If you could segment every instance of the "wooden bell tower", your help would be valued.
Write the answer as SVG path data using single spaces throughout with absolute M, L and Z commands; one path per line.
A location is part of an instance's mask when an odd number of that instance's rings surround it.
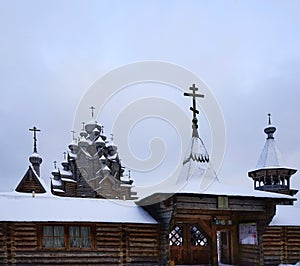
M 248 172 L 248 176 L 252 178 L 254 182 L 254 189 L 263 191 L 272 192 L 294 196 L 298 191 L 290 188 L 290 180 L 291 176 L 297 172 L 297 170 L 285 166 L 282 161 L 280 152 L 277 148 L 274 137 L 274 134 L 276 130 L 275 126 L 271 124 L 271 116 L 272 115 L 268 114 L 269 118 L 269 122 L 267 127 L 263 130 L 267 135 L 266 142 L 261 154 L 255 170 Z

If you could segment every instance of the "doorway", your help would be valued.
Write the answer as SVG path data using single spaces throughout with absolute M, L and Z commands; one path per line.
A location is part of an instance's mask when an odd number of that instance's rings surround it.
M 171 261 L 175 261 L 175 265 L 188 265 L 211 264 L 211 240 L 203 229 L 198 224 L 184 223 L 178 223 L 173 226 L 169 234 L 170 256 Z
M 217 231 L 217 244 L 218 260 L 218 264 L 221 265 L 225 264 L 226 265 L 230 265 L 232 262 L 232 255 L 231 257 L 232 252 L 231 239 L 231 234 L 230 230 L 224 230 L 226 229 Z

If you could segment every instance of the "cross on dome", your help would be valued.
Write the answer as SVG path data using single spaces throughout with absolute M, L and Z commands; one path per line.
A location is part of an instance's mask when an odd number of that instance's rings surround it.
M 94 117 L 94 113 L 95 107 L 94 106 L 90 106 L 89 109 L 91 109 L 91 113 L 93 119 Z
M 198 129 L 198 120 L 196 115 L 200 113 L 199 112 L 197 109 L 196 103 L 196 99 L 197 97 L 204 98 L 204 95 L 202 94 L 198 94 L 195 92 L 199 89 L 194 85 L 196 84 L 193 84 L 192 87 L 188 88 L 193 92 L 191 93 L 184 93 L 184 96 L 188 96 L 192 97 L 193 101 L 193 106 L 189 108 L 193 113 L 193 117 L 192 121 L 193 125 L 192 124 L 193 132 L 193 136 L 195 137 L 199 137 L 198 134 L 197 127 Z
M 110 135 L 110 140 L 113 141 L 114 139 L 114 134 L 112 132 Z
M 74 142 L 75 139 L 75 135 L 76 131 L 75 130 L 71 130 L 73 131 L 69 131 L 72 133 L 72 138 Z
M 36 128 L 35 125 L 33 128 L 29 129 L 29 131 L 33 131 L 34 148 L 33 151 L 35 153 L 37 153 L 37 141 L 36 132 L 40 132 L 41 130 Z

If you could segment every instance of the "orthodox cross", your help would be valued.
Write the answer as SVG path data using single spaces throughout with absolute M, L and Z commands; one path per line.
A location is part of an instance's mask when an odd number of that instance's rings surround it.
M 29 131 L 33 131 L 34 135 L 33 133 L 34 147 L 33 153 L 34 152 L 35 153 L 37 153 L 37 141 L 36 132 L 40 132 L 41 130 L 36 128 L 35 126 L 31 129 L 29 129 Z
M 272 114 L 268 113 L 268 124 L 271 125 L 271 115 Z
M 82 130 L 84 131 L 85 122 L 82 122 Z
M 114 140 L 114 136 L 111 132 L 110 136 L 110 140 L 113 141 Z
M 64 160 L 66 160 L 66 156 L 67 154 L 68 153 L 64 152 L 63 153 Z
M 74 142 L 75 139 L 75 135 L 76 131 L 73 130 L 69 132 L 73 133 L 72 134 L 72 138 Z
M 52 162 L 54 163 L 54 167 L 56 170 L 57 166 L 57 161 Z
M 91 109 L 91 113 L 93 119 L 94 116 L 94 112 L 95 108 L 94 106 L 90 106 L 89 109 Z
M 184 93 L 184 96 L 189 96 L 193 98 L 193 105 L 194 106 L 190 107 L 190 109 L 193 113 L 193 123 L 197 128 L 197 120 L 198 122 L 196 115 L 197 114 L 199 114 L 199 111 L 197 109 L 196 102 L 196 98 L 199 97 L 204 98 L 204 95 L 200 94 L 198 94 L 195 92 L 199 89 L 194 85 L 196 84 L 193 84 L 192 87 L 188 88 L 193 92 L 191 93 Z

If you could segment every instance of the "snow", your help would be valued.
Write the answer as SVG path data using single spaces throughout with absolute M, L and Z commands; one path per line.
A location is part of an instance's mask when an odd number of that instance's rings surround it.
M 70 170 L 68 171 L 62 169 L 61 171 L 60 169 L 60 174 L 63 176 L 72 176 L 73 175 L 71 171 Z
M 54 188 L 53 191 L 59 193 L 65 193 L 65 191 L 61 189 Z
M 269 167 L 281 167 L 283 164 L 284 166 L 283 159 L 280 152 L 277 148 L 276 143 L 274 139 L 267 139 L 256 166 L 259 169 Z
M 11 192 L 9 193 L 0 193 L 0 208 L 1 212 L 0 217 L 0 221 L 22 221 L 26 222 L 39 221 L 68 222 L 100 222 L 123 223 L 132 223 L 153 224 L 157 223 L 145 210 L 131 202 L 119 200 L 93 199 L 85 198 L 72 198 L 52 196 L 51 194 L 36 194 L 33 198 L 31 193 L 25 193 Z
M 62 184 L 61 179 L 57 180 L 53 178 L 51 180 L 53 186 L 62 186 Z
M 298 263 L 294 264 L 279 264 L 279 266 L 300 266 L 300 260 Z
M 63 178 L 62 176 L 61 180 L 65 182 L 76 183 L 77 183 L 77 181 L 69 178 Z
M 33 166 L 29 165 L 29 167 L 32 171 L 35 176 L 40 183 L 43 188 L 44 188 L 47 193 L 48 189 L 49 191 L 48 186 L 44 180 L 43 178 L 39 177 L 35 170 L 34 170 Z M 26 174 L 28 170 L 26 172 L 24 175 L 25 177 L 25 174 Z M 21 181 L 17 182 L 20 183 L 20 182 Z M 15 187 L 17 187 L 16 185 Z
M 300 218 L 299 220 L 300 214 L 300 208 L 295 206 L 285 205 L 278 205 L 276 209 L 276 214 L 270 224 L 270 226 L 300 226 Z
M 38 153 L 34 152 L 29 158 L 34 157 L 34 158 L 38 158 L 42 159 L 42 158 Z

